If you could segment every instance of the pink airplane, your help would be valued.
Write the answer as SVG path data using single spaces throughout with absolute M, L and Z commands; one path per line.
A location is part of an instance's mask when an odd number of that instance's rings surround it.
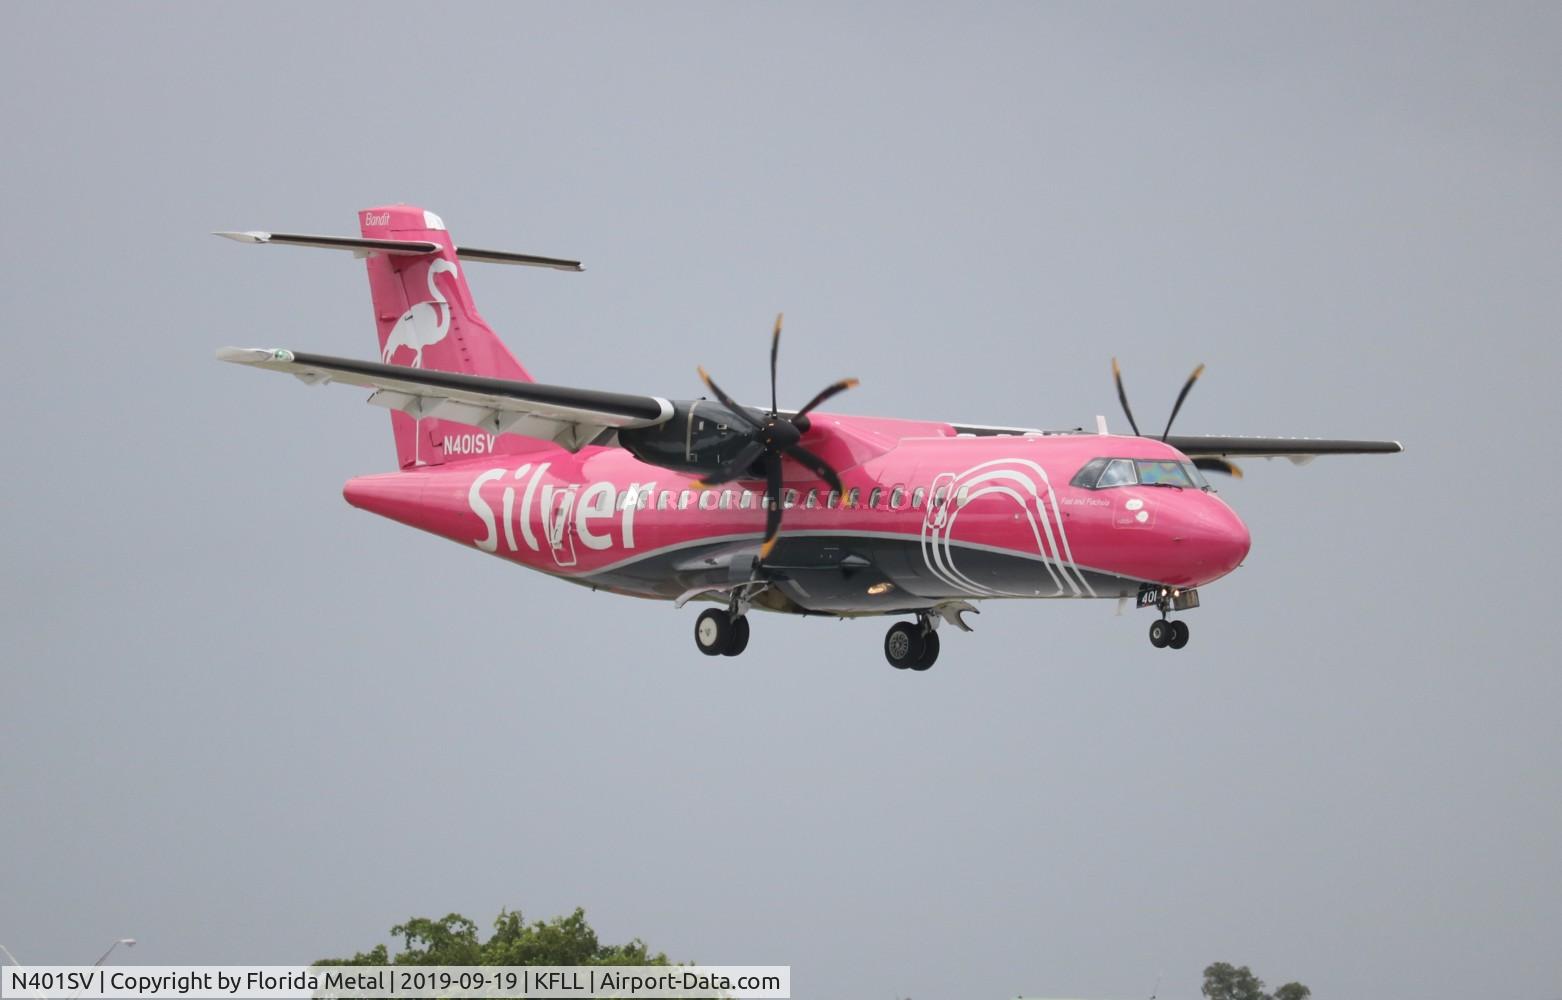
M 836 381 L 796 411 L 779 408 L 775 393 L 779 315 L 771 341 L 771 405 L 740 406 L 700 370 L 713 399 L 680 400 L 537 383 L 478 315 L 462 269 L 463 261 L 514 264 L 580 271 L 579 262 L 456 246 L 439 217 L 416 206 L 392 205 L 360 211 L 361 238 L 253 232 L 218 234 L 238 241 L 348 250 L 365 259 L 381 348 L 374 362 L 274 349 L 223 348 L 220 360 L 294 374 L 307 383 L 344 383 L 372 390 L 368 402 L 390 410 L 400 472 L 353 478 L 343 488 L 349 504 L 576 584 L 646 599 L 715 602 L 695 622 L 695 644 L 705 654 L 737 656 L 748 644 L 750 610 L 844 617 L 899 615 L 883 645 L 894 667 L 925 671 L 938 657 L 942 622 L 967 631 L 973 601 L 1000 598 L 1110 598 L 1159 611 L 1149 631 L 1153 646 L 1181 649 L 1190 637 L 1186 623 L 1167 616 L 1199 606 L 1198 588 L 1231 573 L 1250 551 L 1247 527 L 1205 482 L 1203 471 L 1240 475 L 1232 456 L 1286 457 L 1301 463 L 1316 455 L 1399 452 L 1398 442 L 1169 435 L 1171 424 L 1203 366 L 1183 386 L 1162 436 L 1139 436 L 1114 359 L 1114 378 L 1133 436 L 1109 434 L 1101 417 L 1096 432 L 1009 428 L 829 414 L 815 408 L 857 382 Z

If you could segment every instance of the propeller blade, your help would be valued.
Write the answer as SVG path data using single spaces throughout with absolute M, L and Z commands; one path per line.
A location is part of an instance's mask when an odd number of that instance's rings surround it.
M 1223 459 L 1211 457 L 1199 457 L 1193 459 L 1193 463 L 1199 469 L 1206 472 L 1212 472 L 1231 476 L 1239 479 L 1244 477 L 1241 468 L 1230 462 Z
M 698 373 L 707 386 L 720 402 L 751 430 L 756 432 L 761 429 L 760 425 L 748 414 L 746 410 L 734 401 L 720 388 L 702 367 L 697 367 Z
M 857 378 L 847 378 L 836 382 L 820 392 L 797 413 L 797 417 L 803 417 L 823 402 L 842 392 L 855 387 L 860 384 Z
M 794 445 L 786 449 L 785 453 L 815 473 L 829 485 L 836 493 L 844 495 L 844 489 L 837 473 L 827 462 L 809 450 L 799 445 Z
M 1135 436 L 1141 436 L 1129 406 L 1117 359 L 1113 357 L 1112 362 L 1112 368 L 1118 396 L 1122 407 Z
M 752 466 L 765 452 L 765 446 L 757 441 L 750 441 L 735 457 L 715 472 L 705 475 L 691 484 L 692 489 L 703 489 L 743 477 L 748 474 Z
M 761 562 L 767 558 L 773 550 L 777 542 L 782 519 L 782 473 L 780 456 L 772 456 L 767 465 L 767 488 L 766 495 L 769 502 L 765 536 L 759 556 Z
M 1205 365 L 1201 363 L 1195 369 L 1185 383 L 1177 398 L 1162 436 L 1163 443 L 1169 434 L 1169 430 L 1186 398 L 1194 384 L 1200 377 L 1205 369 Z
M 779 340 L 782 326 L 783 314 L 779 312 L 775 322 L 770 357 L 772 400 L 771 414 L 778 413 L 777 392 L 777 369 Z

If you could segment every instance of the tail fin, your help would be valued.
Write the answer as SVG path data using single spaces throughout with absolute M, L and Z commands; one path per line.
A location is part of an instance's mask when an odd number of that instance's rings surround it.
M 477 312 L 462 269 L 464 260 L 581 271 L 579 261 L 455 246 L 439 216 L 410 205 L 389 205 L 362 210 L 359 215 L 362 238 L 355 238 L 253 231 L 215 233 L 238 242 L 298 246 L 351 251 L 366 260 L 380 348 L 379 359 L 383 363 L 525 382 L 534 381 Z M 532 451 L 538 446 L 533 438 L 476 432 L 472 426 L 438 418 L 437 409 L 418 419 L 399 410 L 391 415 L 400 466 L 442 463 L 451 457 Z
M 391 205 L 365 209 L 358 214 L 364 240 L 412 241 L 437 246 L 435 253 L 368 252 L 366 262 L 380 346 L 379 359 L 385 363 L 529 382 L 532 377 L 477 312 L 454 244 L 439 215 L 411 205 Z M 418 419 L 400 411 L 391 414 L 400 467 L 443 463 L 447 458 L 533 449 L 535 441 L 475 432 L 471 426 L 442 420 L 434 416 Z M 478 259 L 487 251 L 469 252 Z
M 366 260 L 383 362 L 528 382 L 534 380 L 478 314 L 449 233 L 438 215 L 413 206 L 391 205 L 360 211 L 361 233 L 366 240 L 416 241 L 438 245 L 437 253 L 410 255 L 371 252 Z

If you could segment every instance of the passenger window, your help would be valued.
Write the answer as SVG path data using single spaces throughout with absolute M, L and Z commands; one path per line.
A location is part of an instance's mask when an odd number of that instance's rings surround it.
M 672 505 L 672 493 L 669 491 L 662 491 L 659 495 L 658 500 L 657 509 L 662 510 L 668 510 Z
M 805 501 L 804 505 L 806 509 L 815 509 L 818 505 L 817 490 L 810 489 L 806 495 Z
M 753 508 L 753 494 L 747 490 L 741 492 L 739 508 L 746 510 Z
M 899 510 L 904 507 L 905 499 L 905 490 L 903 486 L 897 485 L 893 487 L 890 496 L 890 508 L 893 510 Z
M 963 485 L 956 494 L 956 498 L 959 504 L 963 506 L 968 502 L 969 494 L 969 487 Z
M 1132 461 L 1124 459 L 1111 460 L 1097 482 L 1097 488 L 1103 488 L 1135 484 L 1138 480 L 1135 475 L 1134 465 Z
M 720 502 L 720 509 L 725 510 L 729 510 L 733 508 L 733 494 L 731 490 L 722 492 Z
M 639 494 L 637 501 L 637 510 L 643 510 L 648 509 L 654 496 L 655 491 L 651 489 L 643 489 Z
M 828 494 L 826 502 L 827 508 L 832 509 L 837 507 L 839 500 L 839 492 L 832 490 Z
M 949 487 L 945 485 L 937 487 L 934 494 L 933 504 L 934 508 L 941 507 L 946 503 Z
M 690 507 L 692 499 L 692 493 L 688 489 L 681 492 L 679 500 L 679 509 L 684 510 Z
M 708 490 L 700 492 L 699 507 L 701 510 L 708 511 L 715 509 L 718 501 L 718 495 L 713 491 Z
M 867 506 L 871 509 L 877 509 L 882 495 L 882 488 L 876 487 L 871 490 Z
M 848 492 L 843 506 L 847 508 L 855 508 L 858 504 L 860 496 L 860 488 L 852 487 Z
M 921 510 L 926 494 L 926 488 L 918 487 L 913 490 L 911 505 L 913 510 Z
M 783 494 L 783 509 L 792 509 L 797 504 L 798 492 L 794 489 L 786 489 Z
M 633 488 L 624 491 L 618 496 L 617 509 L 621 511 L 626 511 L 634 508 L 636 501 L 636 492 Z

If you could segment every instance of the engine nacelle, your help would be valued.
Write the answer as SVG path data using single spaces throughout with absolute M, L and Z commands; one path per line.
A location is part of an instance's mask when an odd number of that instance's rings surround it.
M 673 417 L 655 426 L 620 429 L 618 442 L 641 461 L 666 468 L 699 474 L 715 471 L 734 458 L 752 438 L 752 432 L 745 426 L 736 422 L 730 411 L 717 402 L 707 400 L 675 401 Z M 752 414 L 756 421 L 764 419 L 762 414 Z

